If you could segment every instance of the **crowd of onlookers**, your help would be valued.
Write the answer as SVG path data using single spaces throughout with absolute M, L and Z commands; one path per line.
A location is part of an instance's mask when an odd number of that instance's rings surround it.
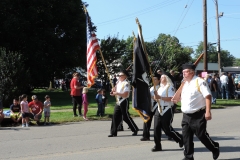
M 22 94 L 24 95 L 19 96 L 19 98 L 15 98 L 13 99 L 13 103 L 10 105 L 9 110 L 3 111 L 3 108 L 1 100 L 0 103 L 0 125 L 5 115 L 10 117 L 13 122 L 13 125 L 16 126 L 22 124 L 22 127 L 29 127 L 29 121 L 32 120 L 37 121 L 35 122 L 39 125 L 40 124 L 40 120 L 42 117 L 42 112 L 44 115 L 44 125 L 48 125 L 49 124 L 50 112 L 51 101 L 50 100 L 50 96 L 48 95 L 45 96 L 45 100 L 44 103 L 43 103 L 37 99 L 39 98 L 35 95 L 34 95 L 31 97 L 32 101 L 30 102 L 27 101 L 27 97 L 28 98 L 26 94 Z
M 31 96 L 32 101 L 28 103 L 27 99 L 27 95 L 23 94 L 19 98 L 14 98 L 13 102 L 10 106 L 9 110 L 4 113 L 2 103 L 0 99 L 0 124 L 4 118 L 4 114 L 8 114 L 16 126 L 22 122 L 22 127 L 29 127 L 29 119 L 35 120 L 38 125 L 42 117 L 42 113 L 44 113 L 44 125 L 49 124 L 50 110 L 51 103 L 48 95 L 45 96 L 45 102 L 43 103 L 39 101 L 36 95 Z M 220 77 L 218 74 L 207 74 L 204 78 L 206 82 L 211 90 L 212 94 L 212 103 L 216 105 L 216 98 L 229 99 L 237 99 L 239 95 L 238 95 L 237 91 L 240 86 L 240 81 L 238 75 L 233 75 L 229 73 L 222 72 Z M 77 77 L 75 84 L 71 87 L 71 80 L 67 79 L 54 79 L 54 88 L 68 91 L 69 88 L 71 88 L 71 93 L 73 98 L 72 102 L 75 107 L 75 110 L 73 106 L 74 116 L 78 116 L 76 113 L 77 104 L 79 109 L 79 116 L 82 116 L 86 120 L 88 120 L 86 116 L 88 109 L 87 91 L 88 88 L 83 85 L 80 78 L 79 73 L 74 77 Z M 108 100 L 105 87 L 110 88 L 109 84 L 104 86 L 99 86 L 97 92 L 95 99 L 97 103 L 98 109 L 96 115 L 99 116 L 103 116 L 105 113 L 105 107 L 107 106 Z M 177 78 L 173 70 L 172 70 L 167 74 L 172 81 L 176 89 L 177 87 Z M 115 86 L 117 81 L 116 75 L 114 75 L 112 79 L 113 86 Z M 81 110 L 83 104 L 84 108 L 84 114 L 82 115 Z M 158 70 L 158 74 L 161 74 L 163 72 L 160 70 Z M 79 89 L 76 89 L 76 86 L 79 86 Z M 78 101 L 77 97 L 80 96 L 80 98 Z M 75 90 L 74 94 L 72 92 Z M 76 94 L 77 96 L 73 96 Z
M 204 78 L 207 83 L 212 91 L 213 103 L 216 103 L 216 98 L 229 99 L 237 99 L 239 95 L 238 95 L 237 91 L 240 87 L 240 83 L 238 75 L 233 75 L 230 73 L 222 72 L 220 76 L 217 74 L 207 74 Z
M 71 80 L 67 78 L 63 79 L 58 79 L 54 78 L 54 88 L 56 89 L 60 89 L 64 91 L 68 91 L 69 89 L 70 81 Z

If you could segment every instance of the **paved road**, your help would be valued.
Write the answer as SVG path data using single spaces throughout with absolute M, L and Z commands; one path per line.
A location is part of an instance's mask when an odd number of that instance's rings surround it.
M 163 151 L 159 152 L 151 152 L 151 148 L 154 146 L 153 137 L 151 137 L 151 141 L 143 142 L 140 141 L 142 130 L 142 121 L 139 117 L 134 119 L 141 130 L 139 132 L 139 136 L 131 136 L 132 132 L 127 127 L 125 123 L 124 126 L 125 131 L 118 133 L 118 137 L 114 137 L 108 138 L 107 136 L 109 133 L 110 121 L 88 121 L 76 123 L 70 123 L 62 125 L 48 126 L 35 126 L 27 128 L 15 127 L 0 128 L 0 142 L 1 146 L 0 153 L 0 159 L 33 160 L 63 160 L 67 159 L 72 160 L 78 159 L 85 160 L 94 160 L 99 159 L 110 160 L 120 160 L 124 159 L 129 160 L 139 160 L 144 159 L 151 160 L 155 159 L 172 160 L 179 160 L 183 158 L 183 149 L 180 149 L 177 143 L 167 140 L 165 135 L 163 135 L 162 142 Z M 208 132 L 213 139 L 220 143 L 220 147 L 221 153 L 219 159 L 224 160 L 240 160 L 240 128 L 239 122 L 240 106 L 236 107 L 231 107 L 224 109 L 218 109 L 212 110 L 213 118 L 208 124 Z M 195 139 L 195 160 L 212 160 L 212 154 L 200 143 L 198 139 Z M 182 115 L 183 114 L 179 113 L 175 115 L 173 126 L 177 131 L 181 132 L 181 128 L 180 124 Z

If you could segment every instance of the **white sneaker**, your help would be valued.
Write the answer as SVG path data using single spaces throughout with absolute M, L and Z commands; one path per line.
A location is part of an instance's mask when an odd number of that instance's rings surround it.
M 22 127 L 26 127 L 25 124 L 22 124 Z
M 29 125 L 30 124 L 26 123 L 26 127 L 29 127 Z

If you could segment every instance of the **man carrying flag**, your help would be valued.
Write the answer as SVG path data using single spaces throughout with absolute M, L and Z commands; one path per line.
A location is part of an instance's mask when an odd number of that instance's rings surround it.
M 129 75 L 127 71 L 126 70 L 122 70 L 124 71 L 119 72 L 118 76 L 119 78 L 115 86 L 110 93 L 111 96 L 117 96 L 118 100 L 116 106 L 115 104 L 114 113 L 112 119 L 111 130 L 110 135 L 107 137 L 113 137 L 117 136 L 117 129 L 122 120 L 122 119 L 126 122 L 133 133 L 133 134 L 131 135 L 136 136 L 139 129 L 130 116 L 129 111 L 128 113 L 129 103 L 130 84 L 129 82 L 127 79 L 127 78 Z

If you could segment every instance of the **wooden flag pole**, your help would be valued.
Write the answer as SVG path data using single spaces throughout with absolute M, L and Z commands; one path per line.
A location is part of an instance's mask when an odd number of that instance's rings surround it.
M 99 49 L 100 54 L 105 67 L 106 71 L 107 74 L 112 88 L 114 88 L 114 86 L 110 78 L 109 70 L 108 69 L 106 64 L 101 50 Z M 116 95 L 115 96 L 116 101 L 118 104 L 118 99 Z
M 103 56 L 101 49 L 98 49 L 100 53 L 101 57 L 105 67 L 106 72 L 108 76 L 108 78 L 110 82 L 112 89 L 114 86 L 110 78 L 109 70 L 108 69 Z M 83 6 L 83 10 L 84 8 L 85 13 L 87 13 L 87 10 L 84 4 Z M 118 99 L 116 95 L 115 96 L 116 101 L 118 104 Z
M 138 23 L 138 28 L 140 32 L 140 37 L 142 40 L 142 42 L 143 46 L 142 46 L 144 50 L 145 54 L 147 60 L 149 65 L 150 77 L 151 77 L 154 88 L 154 91 L 156 91 L 156 85 L 154 83 L 153 75 L 151 67 L 149 63 L 148 54 L 147 53 L 145 44 L 143 38 L 142 34 L 142 30 L 141 25 L 137 17 L 136 20 L 137 25 Z M 157 100 L 158 105 L 160 112 L 161 114 L 162 112 L 162 108 L 161 108 L 159 100 Z

